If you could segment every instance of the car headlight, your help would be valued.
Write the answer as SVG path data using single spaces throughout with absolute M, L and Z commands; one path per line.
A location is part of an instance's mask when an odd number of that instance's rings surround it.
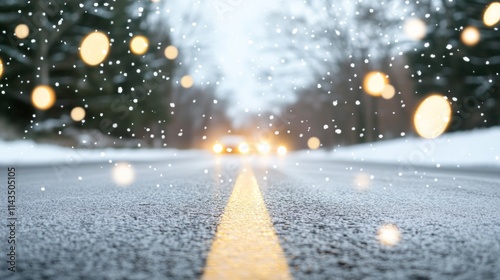
M 223 149 L 224 149 L 222 145 L 218 143 L 213 146 L 213 151 L 218 154 L 222 153 Z
M 284 146 L 279 146 L 277 150 L 278 155 L 283 156 L 287 154 L 287 148 Z
M 248 144 L 244 142 L 242 143 L 238 146 L 238 148 L 239 152 L 243 154 L 245 154 L 249 152 L 250 148 Z
M 259 152 L 259 153 L 264 154 L 268 154 L 270 151 L 270 145 L 266 143 L 259 143 L 257 146 L 257 148 Z

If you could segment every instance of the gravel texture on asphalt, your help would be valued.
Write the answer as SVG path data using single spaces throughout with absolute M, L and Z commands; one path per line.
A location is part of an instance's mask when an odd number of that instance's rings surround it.
M 379 176 L 382 172 L 381 167 L 361 166 L 333 163 L 307 163 L 296 165 L 290 162 L 283 172 L 262 168 L 256 173 L 276 230 L 289 261 L 293 276 L 297 279 L 500 279 L 500 187 L 498 178 L 479 178 L 424 172 L 392 180 L 390 186 L 386 176 Z M 386 223 L 397 225 L 401 234 L 401 241 L 395 246 L 384 246 L 378 242 L 377 230 Z M 369 178 L 373 175 L 363 190 L 359 189 L 360 178 Z M 399 178 L 397 168 L 382 168 Z
M 208 155 L 192 159 L 173 159 L 165 162 L 131 163 L 136 175 L 133 185 L 125 187 L 118 186 L 111 178 L 113 164 L 99 163 L 58 166 L 19 167 L 17 173 L 17 273 L 9 273 L 3 260 L 0 279 L 200 279 L 213 239 L 240 169 L 252 165 L 274 227 L 286 256 L 292 276 L 296 279 L 500 279 L 500 181 L 498 176 L 484 174 L 480 176 L 442 170 L 420 170 L 400 176 L 396 167 L 368 164 L 325 161 L 305 161 L 295 158 L 245 161 L 237 157 L 214 158 Z M 381 245 L 377 238 L 378 228 L 388 223 L 397 225 L 401 233 L 401 241 L 393 247 Z M 6 192 L 1 193 L 2 216 L 6 222 Z M 2 248 L 7 248 L 7 230 L 1 230 Z

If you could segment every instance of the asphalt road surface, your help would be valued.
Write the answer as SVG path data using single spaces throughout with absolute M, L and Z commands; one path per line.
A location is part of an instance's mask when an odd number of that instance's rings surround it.
M 424 168 L 366 163 L 341 162 L 294 156 L 282 158 L 269 158 L 229 156 L 216 157 L 206 154 L 151 162 L 101 163 L 36 166 L 15 166 L 15 272 L 9 271 L 9 238 L 12 233 L 8 226 L 2 227 L 0 279 L 500 279 L 500 172 L 460 169 Z M 1 215 L 4 224 L 9 225 L 7 167 L 1 167 Z

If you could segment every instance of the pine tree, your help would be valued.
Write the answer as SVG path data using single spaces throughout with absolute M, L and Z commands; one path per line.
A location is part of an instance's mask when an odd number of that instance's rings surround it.
M 455 113 L 449 130 L 459 130 L 468 129 L 479 126 L 491 126 L 500 124 L 500 76 L 500 64 L 499 53 L 500 32 L 497 27 L 488 27 L 483 24 L 482 19 L 483 13 L 490 1 L 482 0 L 460 0 L 451 2 L 443 1 L 444 7 L 438 11 L 433 11 L 427 22 L 429 32 L 426 38 L 422 41 L 421 46 L 415 53 L 410 54 L 414 76 L 417 80 L 417 93 L 424 95 L 436 92 L 448 96 L 453 103 Z M 480 35 L 480 41 L 476 44 L 466 44 L 461 37 L 464 31 L 468 27 L 478 30 Z

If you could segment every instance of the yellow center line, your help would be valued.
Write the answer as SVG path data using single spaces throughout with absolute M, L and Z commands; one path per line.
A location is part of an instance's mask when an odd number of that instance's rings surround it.
M 252 171 L 247 168 L 238 177 L 219 225 L 209 253 L 202 280 L 221 279 L 292 279 L 285 255 L 280 245 L 279 240 L 275 232 L 267 209 L 255 177 Z

